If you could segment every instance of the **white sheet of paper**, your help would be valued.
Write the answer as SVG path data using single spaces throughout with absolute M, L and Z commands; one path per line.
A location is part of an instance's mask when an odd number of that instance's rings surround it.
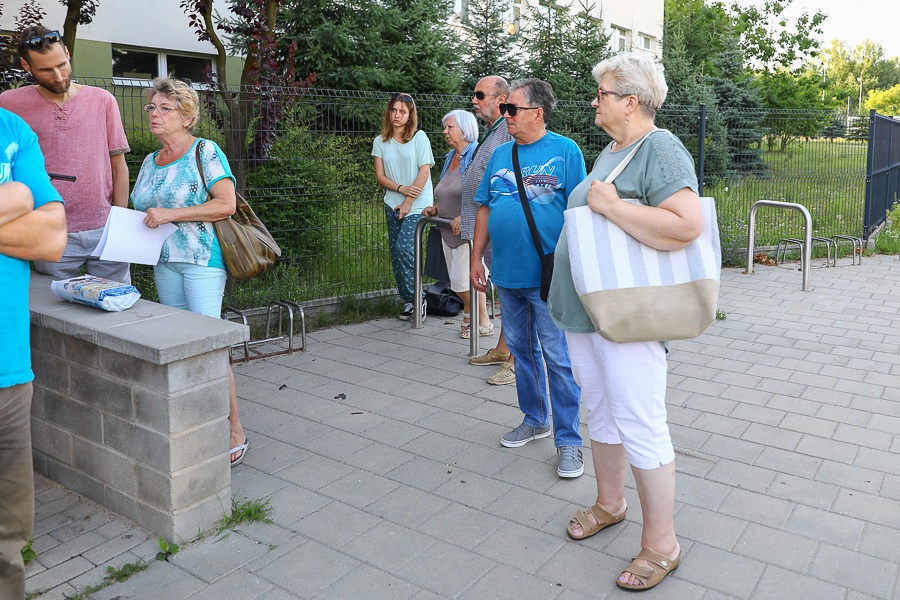
M 154 229 L 146 226 L 143 221 L 146 216 L 144 212 L 113 206 L 110 211 L 101 239 L 92 255 L 103 260 L 151 265 L 156 265 L 159 261 L 162 244 L 178 227 L 168 222 Z

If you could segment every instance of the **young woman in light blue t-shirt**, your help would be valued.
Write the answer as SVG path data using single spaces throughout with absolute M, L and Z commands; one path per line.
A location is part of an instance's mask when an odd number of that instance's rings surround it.
M 384 206 L 388 231 L 391 260 L 399 294 L 406 304 L 399 317 L 402 320 L 411 320 L 414 310 L 421 310 L 424 318 L 425 310 L 424 298 L 414 298 L 414 236 L 423 208 L 433 205 L 433 191 L 430 172 L 434 159 L 429 139 L 423 131 L 417 129 L 417 115 L 415 103 L 409 94 L 392 94 L 383 114 L 381 133 L 374 139 L 372 154 L 374 158 L 376 177 L 380 186 L 385 189 Z

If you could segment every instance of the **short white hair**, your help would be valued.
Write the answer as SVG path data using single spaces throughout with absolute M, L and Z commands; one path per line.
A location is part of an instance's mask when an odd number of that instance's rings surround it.
M 592 71 L 593 76 L 599 84 L 604 76 L 608 75 L 612 78 L 614 89 L 610 90 L 625 95 L 632 95 L 636 96 L 641 107 L 647 115 L 653 118 L 667 96 L 668 88 L 665 78 L 663 65 L 657 62 L 648 54 L 641 52 L 629 52 L 616 55 L 597 64 Z
M 467 111 L 459 109 L 455 109 L 447 113 L 442 119 L 442 126 L 446 126 L 446 122 L 450 117 L 454 118 L 465 140 L 470 143 L 477 140 L 478 136 L 478 125 L 476 117 L 471 113 Z

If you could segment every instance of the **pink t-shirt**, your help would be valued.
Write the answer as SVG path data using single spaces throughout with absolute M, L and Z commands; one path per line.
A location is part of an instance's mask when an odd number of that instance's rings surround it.
M 129 148 L 116 99 L 107 90 L 90 86 L 83 86 L 76 95 L 61 106 L 41 96 L 34 85 L 18 88 L 0 93 L 0 106 L 20 115 L 37 134 L 48 172 L 76 176 L 76 183 L 53 179 L 53 184 L 64 200 L 68 232 L 75 232 L 104 227 L 112 202 L 113 190 L 110 153 L 128 152 Z

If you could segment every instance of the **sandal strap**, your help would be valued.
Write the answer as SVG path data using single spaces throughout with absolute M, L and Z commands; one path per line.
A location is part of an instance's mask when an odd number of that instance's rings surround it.
M 662 556 L 651 550 L 646 548 L 642 548 L 639 554 L 633 557 L 631 563 L 621 572 L 626 573 L 630 573 L 637 577 L 645 586 L 655 577 L 660 580 L 677 567 L 680 561 L 680 556 L 673 560 Z M 640 559 L 650 563 L 650 566 L 637 565 L 633 562 Z

